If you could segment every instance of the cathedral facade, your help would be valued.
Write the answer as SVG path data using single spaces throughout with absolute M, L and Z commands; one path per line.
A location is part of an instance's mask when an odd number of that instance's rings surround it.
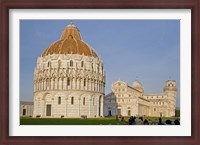
M 37 62 L 34 73 L 34 106 L 33 117 L 52 118 L 68 118 L 90 117 L 99 117 L 103 116 L 103 104 L 104 100 L 105 76 L 103 67 L 103 63 L 95 51 L 86 43 L 82 40 L 80 32 L 78 28 L 71 22 L 64 30 L 62 34 L 60 39 L 49 46 L 37 60 Z
M 171 117 L 175 116 L 176 100 L 176 95 L 177 91 L 176 82 L 172 80 L 170 80 L 166 81 L 163 91 L 163 93 L 157 94 L 144 94 L 144 88 L 141 83 L 137 80 L 138 81 L 133 82 L 132 86 L 129 86 L 126 82 L 120 81 L 118 81 L 112 84 L 112 92 L 109 94 L 105 96 L 104 103 L 104 115 L 107 116 L 113 116 L 117 115 L 128 116 L 140 116 L 161 117 Z

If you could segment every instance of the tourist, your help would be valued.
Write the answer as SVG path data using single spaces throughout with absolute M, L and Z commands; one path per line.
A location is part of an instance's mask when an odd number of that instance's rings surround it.
M 136 120 L 135 122 L 136 117 L 134 117 L 136 116 L 132 117 L 132 121 L 131 125 L 136 125 Z
M 165 125 L 162 123 L 162 119 L 160 117 L 159 120 L 158 125 Z
M 124 121 L 124 117 L 122 115 L 121 121 L 123 122 Z
M 131 116 L 128 121 L 128 124 L 131 125 L 132 125 L 132 116 Z
M 170 120 L 166 120 L 165 124 L 166 122 L 166 125 L 172 125 L 172 121 Z
M 143 124 L 145 125 L 149 125 L 149 123 L 147 119 L 146 118 Z
M 137 125 L 143 125 L 143 118 L 141 117 L 139 117 L 139 120 Z
M 179 119 L 178 121 L 177 118 L 174 122 L 175 125 L 180 125 Z
M 128 124 L 131 125 L 135 125 L 136 123 L 135 119 L 137 119 L 135 117 L 131 116 L 128 121 Z

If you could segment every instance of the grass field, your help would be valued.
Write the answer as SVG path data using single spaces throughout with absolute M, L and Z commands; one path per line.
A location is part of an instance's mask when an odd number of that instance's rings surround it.
M 87 119 L 79 118 L 38 118 L 24 117 L 20 117 L 20 125 L 122 125 L 126 124 L 125 121 L 128 121 L 129 117 L 125 117 L 124 121 L 117 121 L 115 117 L 99 118 L 85 118 Z M 143 117 L 143 120 L 147 119 L 150 123 L 155 122 L 153 123 L 158 122 L 158 118 L 154 117 Z M 177 119 L 181 119 L 178 117 L 173 117 L 169 118 L 162 118 L 163 123 L 164 122 L 168 119 L 172 121 L 176 120 Z M 138 119 L 137 117 L 136 121 L 136 123 Z

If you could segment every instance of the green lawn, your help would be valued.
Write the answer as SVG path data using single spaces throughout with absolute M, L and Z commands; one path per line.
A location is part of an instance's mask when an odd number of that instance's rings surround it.
M 125 117 L 124 121 L 117 121 L 115 117 L 103 118 L 85 118 L 87 119 L 79 118 L 38 118 L 24 117 L 20 117 L 20 125 L 101 125 L 124 125 L 126 120 L 127 122 L 129 118 L 130 117 Z M 143 120 L 147 119 L 150 122 L 158 122 L 158 118 L 154 117 L 143 117 Z M 171 119 L 169 120 L 174 121 L 176 119 L 181 119 L 178 117 L 172 117 L 170 118 L 162 118 L 163 123 L 164 122 L 168 119 Z M 137 117 L 136 122 L 138 119 Z

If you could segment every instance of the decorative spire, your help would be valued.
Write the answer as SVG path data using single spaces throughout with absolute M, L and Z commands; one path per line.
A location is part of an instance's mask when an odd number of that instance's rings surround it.
M 73 25 L 74 25 L 72 20 L 70 20 L 70 24 Z
M 72 19 L 67 27 L 76 27 L 73 22 Z

